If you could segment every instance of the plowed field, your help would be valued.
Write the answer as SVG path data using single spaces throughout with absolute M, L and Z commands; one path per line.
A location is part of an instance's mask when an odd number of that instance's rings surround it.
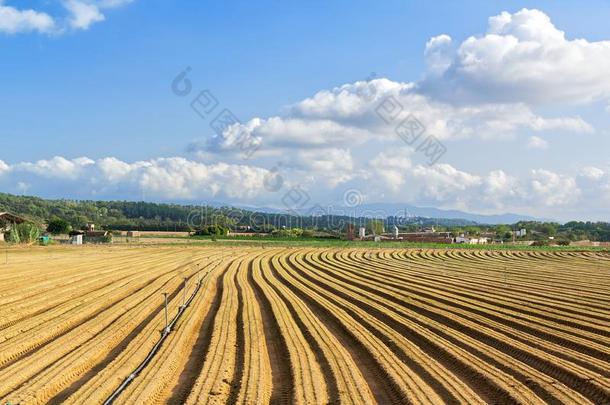
M 598 253 L 456 250 L 212 247 L 141 247 L 25 249 L 11 254 L 8 264 L 0 263 L 0 404 L 102 404 L 142 362 L 159 339 L 165 323 L 162 293 L 168 293 L 170 319 L 191 293 L 194 297 L 154 357 L 114 400 L 118 404 L 326 404 L 331 403 L 378 404 L 500 404 L 519 403 L 610 404 L 610 255 Z

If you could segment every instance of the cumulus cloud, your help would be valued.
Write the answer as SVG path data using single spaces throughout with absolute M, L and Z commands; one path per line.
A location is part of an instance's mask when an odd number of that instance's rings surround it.
M 610 78 L 607 73 L 610 69 L 610 41 L 588 41 L 584 39 L 568 39 L 563 31 L 555 27 L 548 15 L 538 10 L 523 9 L 515 13 L 504 12 L 489 19 L 487 33 L 482 36 L 472 36 L 459 44 L 454 44 L 448 35 L 432 38 L 425 51 L 431 55 L 428 59 L 428 79 L 421 84 L 422 90 L 455 101 L 473 100 L 481 102 L 581 103 L 610 99 Z
M 549 145 L 547 141 L 544 139 L 540 137 L 536 136 L 531 136 L 528 140 L 527 145 L 526 145 L 528 149 L 536 149 L 543 150 L 548 149 Z
M 344 183 L 355 177 L 356 171 L 350 149 L 329 148 L 321 151 L 313 150 L 304 150 L 299 152 L 295 161 L 292 163 L 296 168 L 312 174 L 332 188 Z
M 69 22 L 70 27 L 74 29 L 88 29 L 93 24 L 104 20 L 105 18 L 100 10 L 100 6 L 97 4 L 85 1 L 75 0 L 64 0 L 64 6 L 68 11 L 70 15 Z
M 586 76 L 601 80 L 599 71 L 592 76 L 582 69 L 598 69 L 579 62 L 569 55 L 578 52 L 606 60 L 606 43 L 567 39 L 564 33 L 554 27 L 547 15 L 535 10 L 523 10 L 514 14 L 504 13 L 490 19 L 487 34 L 457 44 L 446 34 L 429 39 L 424 54 L 428 69 L 424 80 L 417 82 L 398 82 L 383 78 L 346 84 L 318 92 L 289 106 L 281 116 L 256 117 L 242 124 L 235 124 L 223 133 L 192 144 L 190 149 L 206 159 L 223 158 L 244 149 L 256 149 L 255 157 L 263 159 L 275 156 L 289 162 L 285 167 L 299 184 L 322 188 L 327 197 L 338 188 L 355 185 L 371 195 L 390 200 L 492 213 L 514 211 L 543 216 L 567 213 L 586 202 L 593 206 L 595 192 L 607 188 L 606 175 L 590 169 L 568 175 L 534 167 L 525 175 L 510 174 L 506 168 L 494 168 L 483 173 L 471 173 L 442 160 L 433 166 L 418 164 L 416 141 L 432 135 L 443 142 L 471 142 L 517 139 L 530 149 L 544 150 L 549 147 L 549 137 L 559 132 L 581 135 L 595 133 L 594 127 L 578 115 L 552 114 L 553 109 L 540 106 L 540 97 L 570 104 L 606 98 L 605 91 L 595 93 Z M 418 124 L 418 134 L 402 136 L 399 129 L 413 128 L 414 119 Z
M 4 5 L 4 1 L 0 1 L 0 32 L 12 34 L 28 32 L 51 33 L 55 28 L 55 21 L 51 16 L 43 12 L 39 12 L 31 9 L 20 10 L 11 6 Z
M 557 173 L 544 169 L 532 169 L 523 177 L 510 175 L 499 169 L 483 174 L 466 172 L 448 164 L 440 164 L 428 166 L 413 163 L 404 153 L 396 154 L 384 152 L 371 162 L 371 180 L 383 184 L 383 188 L 390 198 L 422 205 L 430 205 L 469 210 L 473 212 L 503 212 L 507 210 L 516 210 L 537 215 L 560 214 L 555 209 L 575 209 L 581 204 L 591 204 L 591 199 L 599 195 L 600 185 L 605 184 L 605 173 L 589 168 L 582 172 L 591 181 L 587 187 L 577 173 L 572 175 Z
M 178 157 L 154 159 L 129 163 L 112 157 L 95 160 L 84 157 L 73 159 L 58 156 L 49 159 L 32 162 L 22 162 L 10 165 L 0 161 L 0 174 L 9 173 L 2 178 L 4 182 L 11 181 L 15 184 L 28 181 L 34 191 L 50 187 L 70 190 L 70 194 L 85 197 L 96 195 L 138 195 L 142 192 L 165 200 L 192 199 L 202 199 L 220 197 L 242 200 L 253 198 L 264 192 L 263 180 L 268 171 L 259 167 L 243 165 L 234 165 L 225 163 L 205 164 Z
M 0 175 L 2 175 L 6 173 L 10 170 L 10 166 L 4 162 L 5 161 L 0 160 Z
M 570 40 L 539 10 L 523 10 L 491 17 L 486 34 L 456 43 L 446 34 L 429 39 L 423 55 L 428 66 L 425 79 L 418 82 L 400 82 L 383 78 L 346 84 L 320 91 L 287 107 L 282 115 L 253 118 L 229 127 L 222 133 L 189 144 L 190 159 L 175 157 L 128 162 L 112 157 L 101 159 L 55 157 L 47 160 L 9 164 L 0 161 L 0 183 L 6 185 L 27 184 L 31 192 L 66 190 L 65 195 L 133 198 L 144 192 L 150 199 L 207 201 L 217 198 L 228 202 L 277 206 L 288 189 L 297 186 L 307 190 L 312 202 L 328 203 L 347 188 L 363 190 L 371 202 L 379 199 L 489 213 L 512 211 L 547 217 L 585 211 L 608 216 L 606 201 L 610 203 L 610 176 L 607 168 L 585 167 L 570 173 L 560 173 L 539 167 L 517 174 L 506 168 L 488 167 L 478 172 L 466 170 L 457 163 L 443 160 L 432 166 L 424 165 L 416 146 L 399 135 L 397 128 L 407 128 L 415 120 L 421 124 L 421 135 L 410 135 L 413 141 L 432 135 L 444 142 L 472 142 L 518 139 L 531 149 L 545 149 L 553 133 L 564 132 L 580 135 L 594 132 L 594 127 L 577 115 L 558 113 L 540 105 L 546 99 L 568 104 L 602 100 L 609 106 L 610 82 L 606 74 L 610 58 L 607 41 Z M 62 0 L 68 12 L 71 29 L 85 29 L 104 18 L 105 10 L 126 5 L 131 0 Z M 265 179 L 271 174 L 282 179 L 280 190 L 275 193 L 265 189 Z M 254 153 L 251 160 L 237 159 L 244 154 Z M 476 159 L 475 144 L 470 150 Z M 386 108 L 389 99 L 394 108 Z
M 590 166 L 583 168 L 580 173 L 580 175 L 588 179 L 595 180 L 599 180 L 603 178 L 606 174 L 602 169 L 595 167 Z
M 33 32 L 55 35 L 59 35 L 72 30 L 86 30 L 94 24 L 105 20 L 104 10 L 122 7 L 134 1 L 135 0 L 60 0 L 67 14 L 53 16 L 45 12 L 31 9 L 18 9 L 12 6 L 6 5 L 4 0 L 0 0 L 0 31 L 11 34 Z
M 80 177 L 83 169 L 95 163 L 94 161 L 85 157 L 82 157 L 70 160 L 63 157 L 56 156 L 48 160 L 41 160 L 34 162 L 26 162 L 18 164 L 13 169 L 34 173 L 43 177 L 51 178 L 70 179 L 75 179 Z
M 533 200 L 547 206 L 568 205 L 572 204 L 579 200 L 581 192 L 574 177 L 559 174 L 543 169 L 535 169 L 531 171 L 531 179 L 530 183 Z
M 416 117 L 428 133 L 442 140 L 468 139 L 472 138 L 491 139 L 510 137 L 523 131 L 537 132 L 560 131 L 580 134 L 593 132 L 594 128 L 580 117 L 544 117 L 535 113 L 525 103 L 494 103 L 457 105 L 441 101 L 419 92 L 415 84 L 397 82 L 386 79 L 376 79 L 368 82 L 361 81 L 318 92 L 314 95 L 290 106 L 286 115 L 267 118 L 256 117 L 242 124 L 234 124 L 223 132 L 206 139 L 194 141 L 189 147 L 189 151 L 208 157 L 209 153 L 241 153 L 245 150 L 256 150 L 259 155 L 282 154 L 288 150 L 356 147 L 370 141 L 388 144 L 402 143 L 397 131 L 399 124 L 409 116 Z M 391 118 L 384 111 L 384 105 L 390 101 L 398 107 Z
M 294 186 L 306 191 L 311 207 L 316 203 L 325 206 L 332 201 L 338 202 L 347 189 L 361 190 L 371 202 L 379 201 L 379 195 L 390 201 L 398 201 L 415 205 L 457 209 L 481 213 L 496 213 L 510 211 L 546 217 L 570 218 L 571 214 L 587 210 L 588 215 L 602 217 L 610 214 L 606 208 L 610 202 L 610 170 L 594 167 L 584 167 L 572 173 L 559 173 L 544 169 L 533 169 L 522 175 L 510 174 L 499 168 L 482 174 L 466 171 L 445 162 L 431 166 L 415 163 L 413 149 L 403 147 L 373 155 L 362 168 L 356 164 L 347 150 L 338 149 L 330 153 L 316 156 L 314 150 L 304 150 L 302 157 L 275 172 L 254 165 L 219 163 L 206 164 L 179 157 L 174 157 L 128 162 L 112 157 L 95 160 L 84 157 L 73 159 L 57 157 L 46 160 L 8 164 L 0 161 L 0 185 L 6 190 L 14 189 L 34 193 L 86 198 L 114 198 L 137 199 L 143 194 L 154 200 L 204 202 L 213 201 L 283 207 L 282 199 Z M 272 174 L 279 174 L 285 181 L 275 190 L 270 190 L 265 181 Z

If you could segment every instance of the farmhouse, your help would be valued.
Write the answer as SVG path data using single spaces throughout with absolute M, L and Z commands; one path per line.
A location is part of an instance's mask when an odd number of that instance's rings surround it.
M 0 241 L 4 241 L 4 236 L 6 232 L 9 232 L 12 227 L 16 224 L 20 224 L 26 222 L 24 218 L 11 214 L 7 212 L 0 212 Z
M 420 232 L 411 232 L 399 234 L 398 238 L 408 242 L 427 243 L 444 243 L 451 244 L 453 241 L 450 233 L 446 232 L 433 232 L 424 230 L 426 231 Z
M 83 231 L 78 230 L 70 232 L 69 236 L 71 237 L 70 244 L 78 245 L 82 245 L 84 243 L 108 243 L 111 233 L 108 231 L 98 231 L 92 230 L 91 231 L 92 227 L 88 226 L 89 230 Z
M 489 243 L 489 238 L 485 237 L 472 238 L 470 237 L 464 236 L 463 234 L 454 239 L 454 243 L 463 244 L 485 244 Z

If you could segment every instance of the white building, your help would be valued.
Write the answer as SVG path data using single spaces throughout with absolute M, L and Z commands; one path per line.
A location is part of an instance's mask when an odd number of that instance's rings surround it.
M 366 228 L 364 227 L 360 227 L 359 230 L 359 238 L 363 239 L 364 237 L 365 239 L 366 233 Z
M 465 243 L 469 243 L 470 239 L 470 238 L 465 237 L 464 235 L 460 235 L 455 238 L 455 243 L 463 244 Z
M 462 244 L 485 244 L 489 243 L 489 238 L 484 237 L 476 238 L 465 237 L 463 234 L 455 238 L 455 243 Z
M 527 230 L 523 228 L 515 232 L 514 233 L 516 237 L 523 237 L 527 235 Z

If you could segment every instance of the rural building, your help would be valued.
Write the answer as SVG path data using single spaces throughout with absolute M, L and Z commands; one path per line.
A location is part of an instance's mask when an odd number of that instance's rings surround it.
M 69 243 L 73 245 L 82 245 L 83 243 L 83 235 L 81 234 L 76 234 L 71 236 L 70 241 Z
M 517 231 L 514 231 L 513 234 L 516 237 L 523 237 L 527 235 L 527 230 L 523 228 Z
M 454 238 L 454 242 L 460 244 L 485 244 L 489 243 L 489 238 L 485 237 L 473 238 L 467 237 L 462 234 L 462 235 L 459 236 Z
M 6 212 L 0 212 L 0 241 L 4 241 L 4 237 L 5 233 L 9 232 L 12 227 L 16 224 L 20 224 L 26 222 L 26 219 Z
M 87 231 L 86 233 L 85 231 L 84 239 L 83 237 L 85 243 L 107 243 L 107 239 L 110 234 L 111 236 L 110 232 L 106 231 Z
M 408 242 L 429 243 L 445 243 L 449 244 L 454 243 L 450 233 L 446 232 L 410 232 L 408 233 L 399 234 L 399 238 L 403 240 Z
M 346 234 L 345 236 L 346 240 L 354 240 L 355 236 L 355 225 L 353 224 L 347 224 L 346 227 Z
M 87 230 L 85 231 L 74 231 L 70 232 L 70 244 L 79 245 L 86 243 L 108 243 L 108 238 L 112 234 L 108 231 L 93 231 Z M 89 225 L 86 227 L 89 228 Z

